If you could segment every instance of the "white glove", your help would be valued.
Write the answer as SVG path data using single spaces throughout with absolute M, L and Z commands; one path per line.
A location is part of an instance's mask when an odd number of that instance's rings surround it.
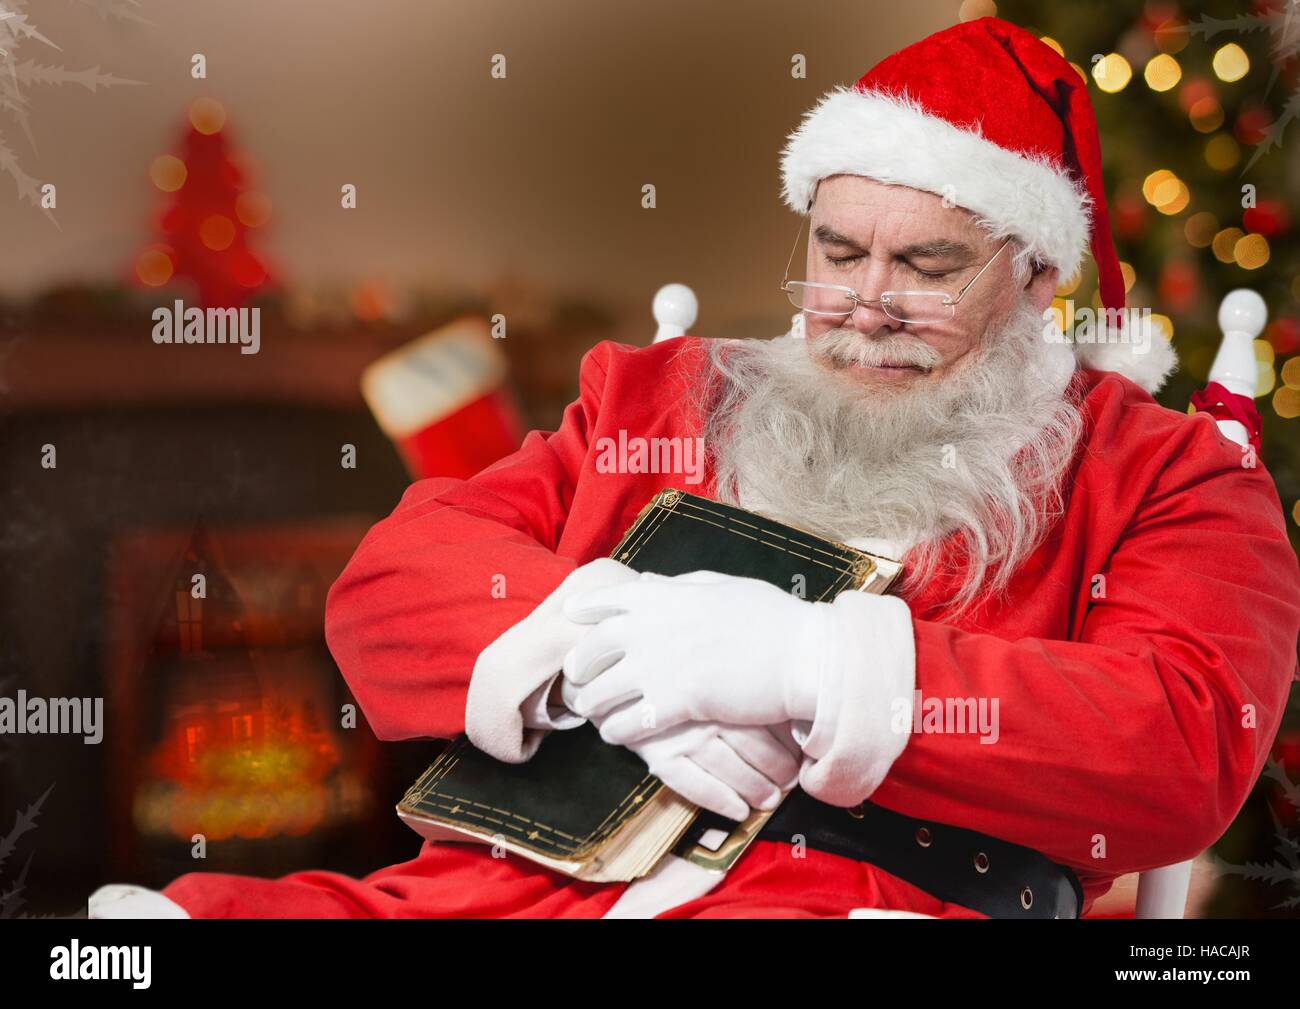
M 566 614 L 594 622 L 592 633 L 576 642 L 564 656 L 564 675 L 577 686 L 568 702 L 579 715 L 607 714 L 599 730 L 606 741 L 626 743 L 686 721 L 789 726 L 804 755 L 798 783 L 811 796 L 834 805 L 851 807 L 876 791 L 907 744 L 912 724 L 917 659 L 911 613 L 902 598 L 844 591 L 827 604 L 802 601 L 765 582 L 703 571 L 671 578 L 643 574 L 636 580 L 577 593 L 565 603 Z
M 536 693 L 559 673 L 564 654 L 591 629 L 565 618 L 561 605 L 572 593 L 637 579 L 637 572 L 608 557 L 601 557 L 577 567 L 525 617 L 507 629 L 479 653 L 471 676 L 466 701 L 465 730 L 475 747 L 504 762 L 520 763 L 531 759 L 547 730 L 526 724 L 526 716 L 538 706 Z
M 730 819 L 742 822 L 753 807 L 766 810 L 775 808 L 784 793 L 794 787 L 799 777 L 802 753 L 785 726 L 737 726 L 686 722 L 627 746 L 645 762 L 650 773 L 661 779 L 667 786 L 687 800 Z M 577 690 L 567 680 L 562 683 L 561 694 L 568 704 Z M 590 720 L 600 730 L 602 719 L 598 715 Z
M 599 729 L 605 741 L 627 745 L 685 722 L 714 722 L 733 725 L 771 725 L 815 719 L 825 650 L 835 627 L 830 604 L 804 601 L 762 580 L 701 571 L 673 577 L 643 573 L 638 580 L 578 592 L 565 601 L 564 612 L 571 620 L 597 625 L 564 655 L 563 676 L 578 688 L 569 703 L 573 711 L 590 719 L 607 715 Z

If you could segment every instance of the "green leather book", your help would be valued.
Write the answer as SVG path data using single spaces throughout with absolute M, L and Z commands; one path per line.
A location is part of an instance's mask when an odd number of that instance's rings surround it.
M 757 811 L 740 824 L 699 808 L 662 784 L 631 749 L 605 743 L 589 723 L 574 729 L 551 731 L 528 763 L 508 765 L 480 752 L 463 736 L 451 743 L 411 787 L 397 807 L 398 815 L 422 836 L 437 841 L 473 841 L 492 844 L 566 874 L 589 881 L 627 881 L 647 874 L 669 850 L 709 868 L 729 869 L 772 813 Z M 762 579 L 813 601 L 829 601 L 846 589 L 883 593 L 901 572 L 901 564 L 719 502 L 670 488 L 648 501 L 610 556 L 636 570 L 672 575 L 703 569 Z

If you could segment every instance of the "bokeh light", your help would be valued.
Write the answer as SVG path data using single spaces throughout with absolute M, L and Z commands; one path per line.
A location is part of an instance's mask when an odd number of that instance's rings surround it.
M 1279 417 L 1285 419 L 1294 419 L 1300 416 L 1300 390 L 1284 385 L 1277 388 L 1273 395 L 1272 404 L 1274 410 Z
M 1212 213 L 1203 211 L 1192 215 L 1187 218 L 1184 227 L 1184 233 L 1190 245 L 1199 248 L 1209 247 L 1218 228 L 1218 220 Z
M 1124 57 L 1117 53 L 1111 52 L 1093 64 L 1092 74 L 1094 79 L 1101 90 L 1108 93 L 1116 93 L 1124 89 L 1130 81 L 1132 76 L 1132 70 L 1130 65 Z
M 1242 237 L 1234 244 L 1233 253 L 1233 258 L 1237 264 L 1244 269 L 1251 270 L 1257 269 L 1263 266 L 1270 260 L 1270 248 L 1267 239 L 1261 234 L 1247 234 Z
M 207 135 L 215 134 L 221 130 L 226 120 L 226 113 L 224 107 L 214 99 L 204 97 L 195 100 L 191 105 L 189 111 L 189 118 L 192 125 L 198 132 Z
M 174 192 L 182 188 L 188 176 L 188 171 L 183 161 L 172 154 L 158 156 L 152 163 L 149 172 L 151 181 L 160 190 L 164 192 Z
M 1230 83 L 1239 80 L 1246 75 L 1250 68 L 1249 58 L 1243 49 L 1236 43 L 1227 43 L 1216 51 L 1212 61 L 1212 65 L 1217 78 Z
M 238 196 L 236 200 L 236 215 L 242 224 L 248 227 L 262 227 L 270 217 L 272 206 L 270 198 L 264 193 L 257 191 L 246 191 Z
M 236 232 L 234 223 L 229 217 L 219 214 L 213 214 L 204 219 L 199 228 L 199 237 L 203 244 L 214 251 L 222 251 L 230 247 L 234 240 Z
M 1166 53 L 1178 53 L 1188 45 L 1190 33 L 1186 29 L 1186 19 L 1176 16 L 1161 23 L 1155 30 L 1153 34 L 1153 40 L 1157 48 Z
M 959 8 L 958 17 L 961 22 L 976 20 L 980 18 L 996 16 L 997 12 L 997 7 L 994 0 L 963 0 Z
M 144 250 L 136 257 L 135 272 L 139 280 L 148 286 L 159 287 L 167 283 L 174 275 L 174 264 L 171 250 L 161 246 L 154 246 Z
M 1222 126 L 1224 121 L 1224 111 L 1216 98 L 1210 97 L 1197 99 L 1188 110 L 1189 118 L 1194 129 L 1202 133 L 1210 133 Z
M 1165 53 L 1160 53 L 1147 62 L 1144 71 L 1144 78 L 1147 84 L 1154 92 L 1165 92 L 1170 90 L 1180 82 L 1182 74 L 1181 66 L 1174 57 Z
M 1257 381 L 1254 396 L 1258 398 L 1267 395 L 1274 390 L 1276 382 L 1276 372 L 1270 363 L 1257 360 Z
M 1231 263 L 1235 261 L 1234 252 L 1236 243 L 1244 234 L 1243 230 L 1233 227 L 1222 229 L 1217 233 L 1212 241 L 1212 249 L 1216 259 L 1224 263 Z
M 1204 154 L 1206 162 L 1213 168 L 1219 171 L 1227 171 L 1236 165 L 1240 159 L 1240 147 L 1236 140 L 1228 133 L 1218 133 L 1206 143 Z
M 1145 199 L 1162 213 L 1168 215 L 1176 214 L 1185 209 L 1190 201 L 1190 193 L 1185 183 L 1172 172 L 1166 169 L 1160 169 L 1148 175 L 1143 183 L 1142 190 Z

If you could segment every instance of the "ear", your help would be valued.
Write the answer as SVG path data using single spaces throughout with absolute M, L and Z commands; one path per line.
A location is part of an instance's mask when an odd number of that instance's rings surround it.
M 1031 305 L 1039 312 L 1045 312 L 1052 302 L 1059 284 L 1059 269 L 1054 266 L 1043 266 L 1035 269 L 1025 287 Z

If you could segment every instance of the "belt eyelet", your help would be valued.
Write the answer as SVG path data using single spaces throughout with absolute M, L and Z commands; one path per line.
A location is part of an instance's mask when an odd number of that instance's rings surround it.
M 932 836 L 930 830 L 923 826 L 918 828 L 915 835 L 915 839 L 918 845 L 924 848 L 928 848 L 932 843 Z
M 1030 888 L 1027 886 L 1021 889 L 1020 898 L 1022 906 L 1025 910 L 1029 910 L 1033 902 L 1033 894 Z
M 864 818 L 865 814 L 865 807 L 864 803 L 860 803 L 852 807 L 847 808 L 846 812 L 852 817 L 860 820 Z
M 977 872 L 982 874 L 988 872 L 990 864 L 988 855 L 983 852 L 977 852 L 974 857 L 974 866 Z

